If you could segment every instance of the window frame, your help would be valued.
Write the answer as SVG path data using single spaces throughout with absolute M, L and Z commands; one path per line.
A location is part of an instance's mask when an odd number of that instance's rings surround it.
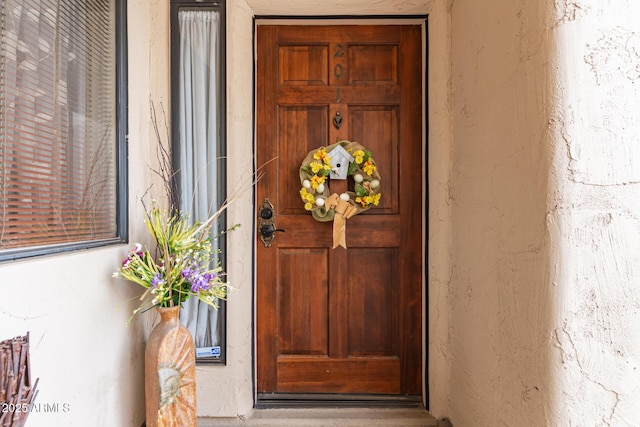
M 69 252 L 83 250 L 128 242 L 128 171 L 127 156 L 128 146 L 127 142 L 128 126 L 128 87 L 127 24 L 127 0 L 115 0 L 115 77 L 116 81 L 115 88 L 115 118 L 115 144 L 116 168 L 115 172 L 116 186 L 116 235 L 111 238 L 86 241 L 82 241 L 0 250 L 0 263 L 22 259 Z
M 220 132 L 221 136 L 218 147 L 221 158 L 221 167 L 216 172 L 218 183 L 218 190 L 221 200 L 225 200 L 227 192 L 227 163 L 226 159 L 227 147 L 227 129 L 226 122 L 227 106 L 226 83 L 226 0 L 170 0 L 170 17 L 171 97 L 171 138 L 172 164 L 179 164 L 179 132 L 177 131 L 179 122 L 179 67 L 180 39 L 178 15 L 181 10 L 214 10 L 219 12 L 220 16 L 220 68 L 218 72 L 218 82 L 222 94 L 217 101 L 217 105 L 220 119 Z M 227 300 L 220 300 L 218 309 L 220 325 L 220 343 L 221 355 L 216 358 L 196 358 L 196 364 L 219 365 L 226 366 L 227 362 Z M 220 264 L 225 272 L 227 265 L 226 252 L 226 239 L 222 239 L 219 244 L 220 250 Z M 222 212 L 218 221 L 222 229 L 226 229 L 227 221 L 226 212 Z M 173 187 L 176 192 L 179 187 L 179 181 Z M 174 170 L 176 180 L 180 179 L 179 174 Z

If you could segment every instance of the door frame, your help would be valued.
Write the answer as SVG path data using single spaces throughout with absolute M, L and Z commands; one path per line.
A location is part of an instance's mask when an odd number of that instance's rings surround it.
M 422 406 L 429 410 L 428 334 L 429 328 L 427 267 L 428 263 L 428 183 L 428 102 L 428 15 L 340 16 L 283 16 L 255 15 L 253 19 L 253 44 L 254 48 L 253 67 L 253 133 L 253 154 L 255 159 L 257 147 L 256 134 L 257 130 L 256 73 L 256 47 L 257 26 L 264 25 L 357 25 L 407 24 L 422 25 L 422 82 L 423 86 L 422 101 L 422 215 L 422 237 L 421 241 L 422 255 L 422 340 Z M 342 399 L 338 396 L 322 396 L 314 394 L 287 394 L 275 399 L 257 394 L 257 345 L 256 318 L 257 302 L 255 297 L 257 286 L 257 267 L 256 246 L 254 246 L 252 271 L 253 281 L 253 318 L 252 325 L 253 347 L 253 376 L 254 404 L 255 408 L 301 406 L 322 406 L 326 404 L 333 406 L 350 406 L 366 404 L 370 406 L 404 406 L 411 405 L 411 401 L 390 397 L 371 398 L 357 395 Z M 257 212 L 259 203 L 254 186 L 253 195 L 253 213 Z M 253 237 L 257 236 L 257 214 L 253 215 Z

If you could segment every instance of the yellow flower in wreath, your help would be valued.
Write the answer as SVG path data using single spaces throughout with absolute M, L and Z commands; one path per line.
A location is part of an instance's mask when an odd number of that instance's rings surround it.
M 356 164 L 360 164 L 362 163 L 364 159 L 365 153 L 363 150 L 357 150 L 352 153 Z
M 322 176 L 314 175 L 310 180 L 311 187 L 314 189 L 317 189 L 319 185 L 324 183 L 326 179 L 326 177 Z
M 330 164 L 331 159 L 328 155 L 325 148 L 323 147 L 319 149 L 314 153 L 313 158 L 317 160 L 321 160 L 324 164 Z
M 381 194 L 377 194 L 372 196 L 371 195 L 359 197 L 356 197 L 355 201 L 361 205 L 363 207 L 367 207 L 373 205 L 378 206 L 379 204 Z
M 304 206 L 307 211 L 308 211 L 312 210 L 313 206 L 313 204 L 315 201 L 314 195 L 310 193 L 305 189 L 307 188 L 302 188 L 300 191 L 300 195 L 302 200 L 305 204 Z
M 309 165 L 313 173 L 316 174 L 320 171 L 326 168 L 326 165 L 323 165 L 322 163 L 315 161 Z
M 367 175 L 371 176 L 377 169 L 375 165 L 373 163 L 371 159 L 369 159 L 363 166 L 363 170 Z

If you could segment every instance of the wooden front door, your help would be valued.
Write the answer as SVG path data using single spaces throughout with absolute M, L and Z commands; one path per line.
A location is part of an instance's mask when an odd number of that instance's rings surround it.
M 274 207 L 275 226 L 286 231 L 276 233 L 272 246 L 266 248 L 257 235 L 257 392 L 314 393 L 361 393 L 419 395 L 422 389 L 422 191 L 423 187 L 421 27 L 415 25 L 363 26 L 262 26 L 257 29 L 257 165 L 267 164 L 257 185 L 257 211 L 266 198 Z M 346 248 L 332 248 L 332 222 L 316 222 L 301 202 L 299 168 L 308 152 L 344 139 L 359 142 L 372 152 L 381 176 L 381 204 L 346 221 Z M 349 181 L 330 180 L 331 194 L 345 191 Z M 333 120 L 338 114 L 342 120 L 339 129 Z

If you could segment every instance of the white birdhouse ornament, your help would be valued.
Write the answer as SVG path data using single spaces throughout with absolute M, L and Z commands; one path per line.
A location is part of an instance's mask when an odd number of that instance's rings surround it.
M 331 166 L 330 179 L 347 179 L 349 164 L 355 160 L 341 145 L 335 145 L 337 146 L 328 153 L 328 155 L 331 159 Z

